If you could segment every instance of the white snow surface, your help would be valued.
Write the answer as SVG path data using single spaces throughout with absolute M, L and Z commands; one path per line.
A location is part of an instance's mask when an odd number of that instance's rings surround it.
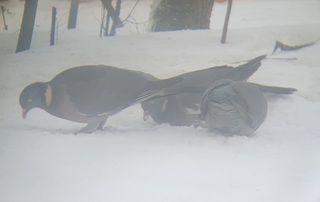
M 291 45 L 296 45 L 310 42 L 320 37 L 320 0 L 244 0 L 234 1 L 226 44 L 220 44 L 221 31 L 227 3 L 216 3 L 213 10 L 211 28 L 207 30 L 149 33 L 145 31 L 146 24 L 135 25 L 128 23 L 118 31 L 119 36 L 99 38 L 99 23 L 101 7 L 99 1 L 81 2 L 77 29 L 67 31 L 66 26 L 69 1 L 39 1 L 36 26 L 31 50 L 14 54 L 23 10 L 23 1 L 1 2 L 14 14 L 6 15 L 9 31 L 0 31 L 0 202 L 98 202 L 102 201 L 115 202 L 195 202 L 239 202 L 320 202 L 320 42 L 300 50 L 288 52 L 278 51 L 273 56 L 271 53 L 276 39 Z M 268 59 L 264 60 L 259 70 L 250 78 L 250 82 L 298 88 L 298 92 L 289 96 L 268 96 L 269 109 L 267 119 L 252 137 L 237 136 L 225 137 L 213 133 L 204 128 L 182 127 L 155 124 L 150 120 L 143 122 L 140 105 L 133 106 L 110 118 L 104 131 L 98 131 L 91 134 L 72 134 L 85 125 L 56 118 L 39 109 L 31 110 L 26 120 L 22 120 L 18 97 L 23 88 L 34 81 L 49 81 L 57 74 L 71 67 L 88 64 L 102 64 L 143 71 L 161 78 L 166 78 L 198 69 L 250 59 L 262 54 L 268 54 Z M 50 10 L 52 5 L 58 6 L 59 34 L 59 44 L 49 47 Z M 138 22 L 148 21 L 151 1 L 141 1 L 133 15 Z M 123 19 L 129 13 L 134 1 L 123 1 Z

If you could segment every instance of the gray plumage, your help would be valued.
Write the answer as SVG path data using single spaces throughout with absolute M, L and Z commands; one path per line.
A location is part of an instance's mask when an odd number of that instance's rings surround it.
M 202 125 L 202 121 L 199 121 L 200 105 L 202 95 L 205 90 L 204 90 L 199 93 L 181 93 L 160 98 L 144 102 L 141 105 L 144 111 L 144 119 L 150 116 L 157 123 L 166 123 L 175 126 L 189 126 L 193 125 L 195 126 Z M 261 64 L 261 60 L 265 59 L 265 55 L 263 55 L 250 60 L 246 63 L 235 68 L 227 66 L 219 66 L 187 73 L 180 75 L 183 79 L 180 84 L 186 88 L 191 86 L 202 87 L 205 89 L 211 84 L 221 79 L 228 79 L 236 81 L 245 81 L 258 69 Z M 263 93 L 284 94 L 291 94 L 297 89 L 261 85 L 259 84 L 255 84 Z M 152 77 L 155 81 L 158 78 Z
M 202 94 L 210 84 L 221 79 L 229 79 L 237 81 L 242 81 L 246 80 L 258 69 L 266 55 L 263 55 L 250 60 L 246 63 L 235 68 L 226 65 L 209 68 L 207 69 L 190 72 L 180 75 L 183 79 L 180 84 L 186 88 L 189 87 L 196 87 L 203 88 L 203 91 L 196 93 L 183 93 L 160 98 L 144 102 L 141 105 L 144 111 L 144 118 L 151 116 L 154 121 L 158 123 L 167 123 L 176 126 L 184 126 L 197 125 L 200 123 L 198 118 L 199 110 Z M 158 78 L 152 77 L 155 81 Z
M 92 66 L 82 66 L 69 69 L 55 76 L 51 81 L 42 83 L 40 82 L 34 83 L 26 87 L 22 92 L 20 96 L 20 104 L 23 110 L 23 116 L 25 117 L 28 111 L 34 108 L 41 108 L 54 116 L 76 122 L 87 123 L 87 126 L 78 132 L 91 132 L 97 129 L 101 129 L 109 116 L 114 114 L 130 106 L 147 100 L 153 98 L 175 93 L 179 88 L 170 88 L 182 80 L 178 77 L 162 80 L 150 80 L 148 75 L 142 72 L 123 69 L 109 66 L 100 65 Z
M 268 108 L 266 100 L 260 90 L 254 85 L 246 82 L 227 80 L 219 80 L 208 87 L 202 97 L 200 110 L 201 112 L 201 117 L 205 122 L 210 131 L 218 131 L 224 134 L 250 135 L 259 128 L 266 118 Z
M 250 60 L 244 64 L 240 65 L 235 68 L 227 65 L 217 66 L 201 70 L 193 71 L 178 76 L 184 78 L 179 84 L 187 87 L 195 87 L 202 88 L 206 89 L 209 85 L 218 80 L 223 79 L 230 79 L 236 81 L 246 81 L 252 74 L 256 72 L 261 65 L 261 61 L 266 58 L 266 55 L 262 55 Z
M 193 125 L 197 126 L 202 123 L 198 119 L 201 97 L 202 93 L 183 93 L 181 94 L 168 96 L 144 102 L 141 105 L 144 111 L 144 121 L 150 116 L 155 122 L 160 124 L 163 123 L 167 123 L 174 126 L 189 126 Z

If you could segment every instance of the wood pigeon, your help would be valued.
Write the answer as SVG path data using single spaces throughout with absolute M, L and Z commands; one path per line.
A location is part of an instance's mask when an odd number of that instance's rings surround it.
M 150 116 L 155 122 L 160 124 L 163 123 L 169 124 L 175 126 L 202 126 L 202 121 L 199 120 L 201 98 L 204 91 L 197 93 L 181 93 L 155 99 L 141 103 L 141 105 L 144 111 L 144 121 Z M 191 86 L 204 87 L 205 89 L 213 83 L 221 79 L 229 79 L 235 81 L 245 81 L 258 69 L 261 64 L 261 61 L 267 56 L 263 55 L 250 60 L 246 63 L 235 68 L 227 66 L 219 66 L 187 73 L 180 75 L 183 79 L 181 82 L 185 86 Z M 253 84 L 263 92 L 277 94 L 291 94 L 297 89 L 290 88 L 286 88 Z M 152 77 L 155 81 L 158 78 Z
M 20 104 L 23 110 L 22 116 L 25 118 L 28 112 L 34 108 L 40 108 L 54 116 L 68 120 L 87 124 L 88 125 L 78 132 L 84 132 L 89 133 L 102 128 L 108 117 L 130 106 L 150 99 L 172 94 L 179 92 L 179 87 L 172 88 L 174 85 L 179 83 L 182 79 L 178 77 L 162 80 L 153 80 L 149 79 L 151 76 L 142 72 L 101 65 L 88 65 L 71 68 L 56 75 L 50 82 L 38 82 L 31 84 L 25 88 L 20 95 Z
M 227 135 L 250 135 L 257 130 L 264 121 L 266 117 L 268 109 L 267 102 L 263 94 L 256 85 L 250 83 L 239 81 L 234 81 L 225 79 L 212 83 L 205 92 L 202 97 L 200 108 L 201 113 L 201 117 L 205 122 L 210 131 L 217 131 Z

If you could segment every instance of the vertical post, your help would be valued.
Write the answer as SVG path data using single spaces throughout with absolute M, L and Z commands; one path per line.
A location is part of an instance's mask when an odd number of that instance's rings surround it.
M 103 5 L 102 6 L 101 13 L 101 18 L 100 31 L 100 35 L 99 35 L 101 39 L 102 35 L 102 32 L 104 24 L 105 16 L 105 9 Z
M 16 53 L 30 49 L 35 21 L 36 13 L 38 2 L 38 0 L 26 0 L 25 2 L 24 11 L 21 28 L 19 35 L 18 42 L 16 50 Z
M 55 35 L 56 19 L 56 12 L 57 14 L 56 9 L 57 11 L 56 7 L 52 7 L 52 15 L 51 30 L 50 40 L 50 44 L 52 47 L 55 43 Z
M 6 24 L 5 15 L 5 10 L 4 6 L 1 6 L 2 13 L 4 25 L 4 29 L 7 30 L 8 30 L 8 25 Z
M 226 15 L 224 24 L 222 37 L 221 39 L 221 43 L 225 44 L 223 43 L 225 43 L 228 27 L 228 24 L 231 11 L 232 5 L 232 0 L 228 0 L 228 5 Z
M 79 4 L 79 0 L 71 0 L 71 3 L 69 15 L 68 25 L 68 29 L 74 29 L 76 27 L 77 17 Z

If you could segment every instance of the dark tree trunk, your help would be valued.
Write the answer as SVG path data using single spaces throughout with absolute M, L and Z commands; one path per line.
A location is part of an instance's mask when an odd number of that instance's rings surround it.
M 38 0 L 29 0 L 25 1 L 24 11 L 21 28 L 20 32 L 17 46 L 16 51 L 16 53 L 19 52 L 30 49 L 32 38 L 33 30 L 35 21 L 36 13 L 38 2 Z
M 79 0 L 72 0 L 71 3 L 69 15 L 68 25 L 68 29 L 74 29 L 76 27 L 77 17 L 79 4 Z
M 106 21 L 105 25 L 104 36 L 109 36 L 109 31 L 110 23 L 110 19 L 111 17 L 109 13 L 107 13 Z
M 180 30 L 187 29 L 208 29 L 210 25 L 210 19 L 214 0 L 156 0 L 153 5 L 151 16 L 152 22 L 151 27 L 151 31 L 157 32 L 158 31 Z
M 118 26 L 119 22 L 113 22 L 110 32 L 110 36 L 114 36 L 116 33 L 116 29 L 119 25 Z M 117 18 L 119 19 L 121 7 L 121 0 L 117 0 L 116 7 L 115 9 Z
M 5 10 L 4 6 L 1 6 L 2 15 L 4 24 L 4 30 L 8 30 L 8 25 L 6 24 L 5 15 Z
M 110 33 L 105 34 L 105 36 L 111 36 L 115 35 L 116 28 L 118 27 L 122 27 L 123 25 L 123 24 L 119 16 L 120 15 L 121 1 L 122 0 L 117 0 L 116 6 L 116 10 L 112 5 L 112 0 L 101 0 L 103 4 L 104 7 L 107 11 L 108 17 L 109 15 L 113 22 Z M 110 31 L 106 28 L 105 28 L 108 33 Z M 110 22 L 109 20 L 108 22 Z

